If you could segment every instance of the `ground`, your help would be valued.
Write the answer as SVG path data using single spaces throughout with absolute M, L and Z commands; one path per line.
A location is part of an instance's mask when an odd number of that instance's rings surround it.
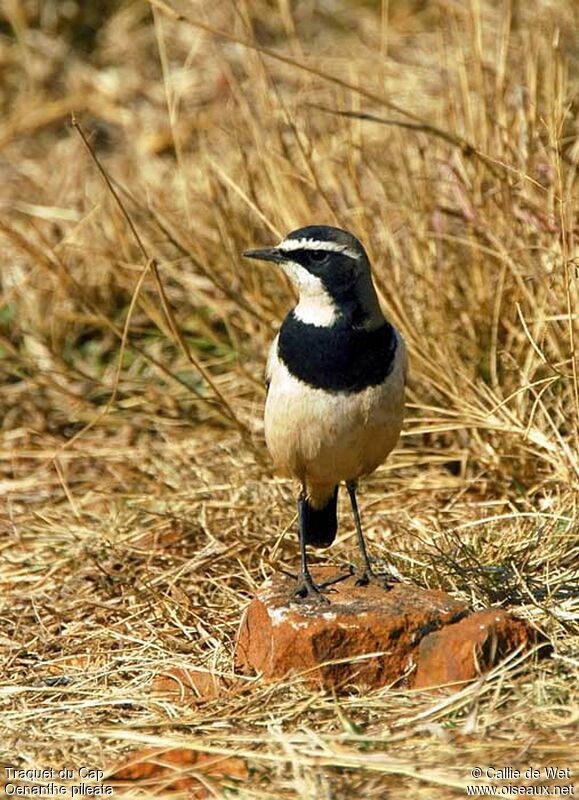
M 572 0 L 503 3 L 423 0 L 217 3 L 146 0 L 100 3 L 12 0 L 0 16 L 0 549 L 1 757 L 6 767 L 108 770 L 145 748 L 180 749 L 182 784 L 153 773 L 128 791 L 134 797 L 189 796 L 202 785 L 207 796 L 255 798 L 444 798 L 465 796 L 477 766 L 490 786 L 546 782 L 570 785 L 577 779 L 579 560 L 577 517 L 579 409 L 576 178 L 578 164 L 576 6 Z M 272 244 L 291 229 L 312 223 L 337 224 L 356 233 L 368 249 L 384 309 L 406 338 L 410 355 L 407 420 L 399 448 L 361 487 L 360 502 L 372 554 L 411 583 L 445 590 L 477 609 L 495 604 L 531 622 L 553 647 L 550 657 L 521 652 L 458 693 L 439 695 L 393 688 L 335 696 L 303 686 L 297 678 L 268 685 L 246 676 L 244 688 L 189 705 L 150 691 L 161 672 L 193 666 L 233 681 L 233 643 L 241 615 L 255 589 L 276 570 L 297 568 L 293 486 L 273 476 L 262 436 L 263 370 L 269 344 L 294 295 L 278 271 L 240 258 L 241 250 Z M 338 543 L 316 558 L 321 563 L 342 564 L 355 554 L 355 530 L 342 497 Z M 571 777 L 548 778 L 545 766 L 569 769 Z M 488 769 L 519 770 L 499 781 Z

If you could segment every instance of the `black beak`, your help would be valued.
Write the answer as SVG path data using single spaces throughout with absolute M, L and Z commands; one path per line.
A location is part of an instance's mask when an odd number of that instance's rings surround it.
M 284 254 L 279 250 L 275 248 L 266 248 L 264 249 L 259 249 L 244 251 L 242 255 L 245 257 L 251 258 L 259 260 L 268 261 L 279 263 L 285 260 Z

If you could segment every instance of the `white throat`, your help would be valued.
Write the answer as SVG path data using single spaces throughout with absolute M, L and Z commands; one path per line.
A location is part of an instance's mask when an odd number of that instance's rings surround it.
M 294 310 L 294 316 L 302 322 L 318 327 L 330 327 L 337 321 L 338 313 L 336 306 L 329 295 L 324 292 L 323 294 L 310 296 L 301 296 L 298 304 Z
M 334 301 L 323 285 L 322 281 L 296 262 L 288 261 L 281 265 L 284 270 L 297 286 L 299 291 L 299 301 L 294 310 L 295 317 L 304 323 L 320 327 L 330 327 L 338 320 L 339 311 Z
M 295 317 L 304 323 L 319 327 L 331 327 L 340 319 L 340 308 L 325 287 L 321 279 L 314 275 L 298 263 L 288 260 L 281 264 L 284 271 L 299 289 L 299 301 L 294 310 Z M 355 288 L 356 297 L 364 318 L 363 327 L 368 330 L 375 329 L 384 323 L 385 319 L 369 272 L 360 276 Z

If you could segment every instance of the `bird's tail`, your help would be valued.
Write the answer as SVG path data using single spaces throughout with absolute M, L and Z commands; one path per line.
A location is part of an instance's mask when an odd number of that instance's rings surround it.
M 336 485 L 329 499 L 321 508 L 316 508 L 309 497 L 304 500 L 304 516 L 303 520 L 305 544 L 319 548 L 324 548 L 330 546 L 333 542 L 337 533 L 337 509 L 338 487 Z

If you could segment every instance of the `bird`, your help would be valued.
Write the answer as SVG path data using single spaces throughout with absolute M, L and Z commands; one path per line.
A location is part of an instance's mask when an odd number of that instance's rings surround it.
M 352 233 L 330 225 L 312 225 L 292 231 L 274 247 L 244 251 L 244 257 L 273 263 L 283 270 L 297 289 L 298 303 L 286 316 L 270 348 L 265 373 L 267 391 L 264 414 L 265 439 L 276 473 L 298 481 L 300 488 L 297 503 L 301 567 L 295 595 L 299 598 L 321 598 L 330 583 L 315 584 L 308 565 L 306 547 L 327 548 L 337 536 L 337 502 L 340 483 L 346 486 L 351 503 L 361 560 L 356 570 L 356 584 L 363 586 L 378 582 L 390 588 L 372 566 L 364 539 L 356 493 L 359 480 L 375 471 L 397 444 L 403 423 L 408 364 L 406 348 L 402 334 L 386 319 L 379 302 L 366 249 Z

